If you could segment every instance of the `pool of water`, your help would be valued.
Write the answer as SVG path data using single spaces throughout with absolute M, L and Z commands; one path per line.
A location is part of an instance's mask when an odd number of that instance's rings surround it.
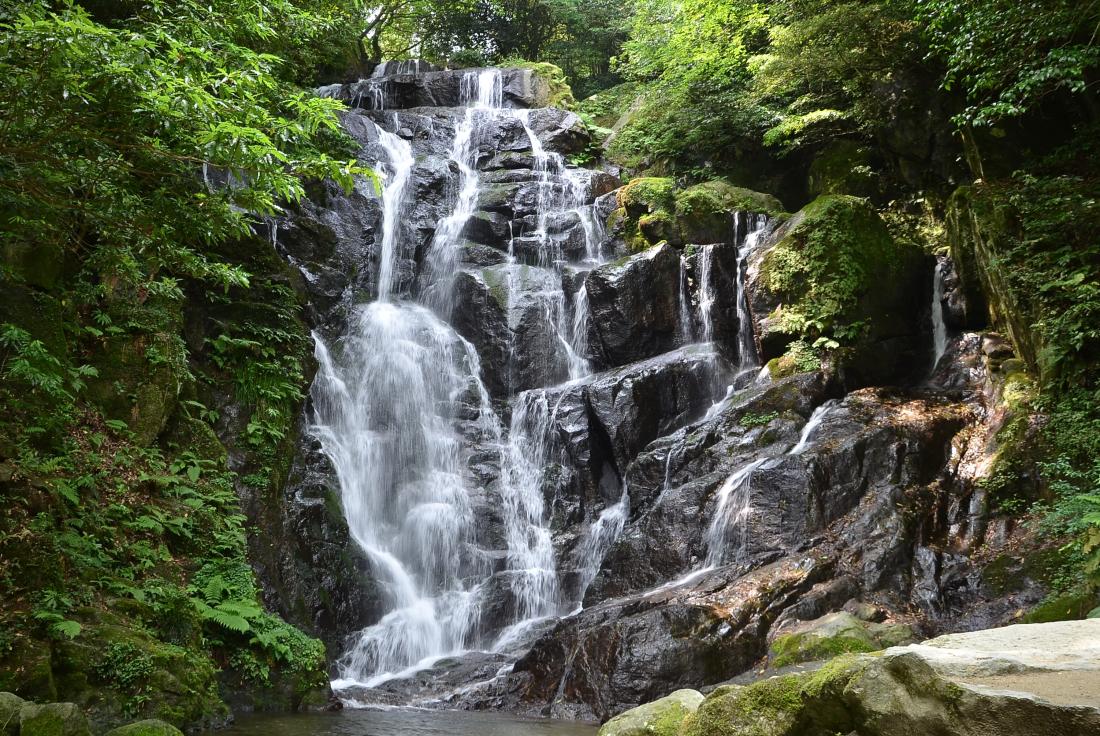
M 596 725 L 564 721 L 523 719 L 503 714 L 394 708 L 385 710 L 351 709 L 333 713 L 245 716 L 238 718 L 235 724 L 221 733 L 225 736 L 596 736 Z

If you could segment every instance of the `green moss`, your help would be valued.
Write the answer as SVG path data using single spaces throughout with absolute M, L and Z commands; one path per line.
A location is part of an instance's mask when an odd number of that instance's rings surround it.
M 1021 623 L 1047 623 L 1052 622 L 1084 619 L 1097 604 L 1098 596 L 1096 591 L 1087 589 L 1052 595 L 1033 608 L 1021 619 Z
M 785 213 L 782 203 L 774 196 L 735 186 L 724 180 L 716 179 L 689 187 L 676 194 L 676 212 L 681 215 L 729 214 L 735 211 L 759 213 L 775 216 Z
M 671 214 L 662 210 L 643 215 L 638 219 L 637 228 L 643 238 L 640 240 L 636 239 L 630 243 L 633 250 L 646 248 L 651 244 L 655 244 L 663 241 L 678 242 L 678 233 L 676 221 Z
M 157 719 L 146 719 L 110 730 L 103 736 L 184 736 L 180 730 L 168 723 Z
M 661 211 L 672 213 L 675 208 L 675 183 L 673 179 L 662 177 L 641 177 L 632 180 L 618 191 L 617 200 L 620 207 L 625 209 L 628 215 L 637 217 L 643 214 Z
M 828 195 L 817 198 L 785 224 L 778 243 L 763 258 L 759 280 L 782 306 L 770 315 L 760 341 L 774 344 L 782 335 L 784 343 L 799 337 L 816 353 L 845 346 L 857 346 L 861 352 L 851 354 L 852 364 L 878 365 L 872 348 L 877 340 L 909 332 L 904 304 L 919 272 L 922 255 L 914 245 L 894 242 L 884 222 L 865 200 L 843 195 Z
M 800 373 L 820 370 L 821 362 L 816 352 L 803 340 L 795 340 L 788 346 L 784 355 L 770 360 L 766 365 L 770 377 L 774 380 L 785 378 Z
M 801 716 L 802 702 L 800 691 L 802 679 L 798 674 L 764 680 L 742 688 L 717 690 L 707 697 L 681 732 L 682 736 L 781 736 L 789 734 Z
M 556 65 L 548 62 L 534 62 L 513 58 L 502 61 L 501 66 L 508 67 L 530 69 L 536 76 L 545 81 L 548 87 L 548 95 L 544 106 L 572 110 L 577 106 L 572 90 L 562 69 Z
M 19 714 L 20 726 L 20 736 L 92 736 L 87 719 L 74 703 L 49 703 L 40 705 L 30 704 L 24 705 Z
M 18 736 L 19 730 L 19 713 L 26 701 L 12 693 L 0 691 L 0 735 L 5 736 Z
M 771 667 L 780 668 L 801 662 L 829 659 L 842 654 L 871 652 L 879 648 L 874 643 L 863 637 L 836 636 L 826 637 L 815 637 L 802 634 L 794 634 L 776 638 L 771 647 L 770 662 Z

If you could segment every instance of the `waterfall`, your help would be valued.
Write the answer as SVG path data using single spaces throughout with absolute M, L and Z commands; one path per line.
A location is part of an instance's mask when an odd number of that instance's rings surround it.
M 590 367 L 587 360 L 582 357 L 588 353 L 588 319 L 589 315 L 588 306 L 587 285 L 582 283 L 574 298 L 571 344 L 572 353 L 580 363 L 576 364 L 570 363 L 570 379 L 578 378 L 590 372 Z
M 480 114 L 492 114 L 502 108 L 502 83 L 499 69 L 486 69 L 479 72 L 469 72 L 463 77 L 461 85 L 461 100 L 465 108 L 463 117 L 456 127 L 450 157 L 460 172 L 457 196 L 451 212 L 438 223 L 426 258 L 427 269 L 426 302 L 442 315 L 449 316 L 453 305 L 452 290 L 460 239 L 467 222 L 476 209 L 481 180 L 476 169 L 477 150 L 475 132 Z
M 715 245 L 703 245 L 699 255 L 699 295 L 698 299 L 700 319 L 702 327 L 702 342 L 709 342 L 713 341 L 713 326 L 712 311 L 715 299 L 715 295 L 711 276 L 713 253 Z
M 598 265 L 601 261 L 600 244 L 602 229 L 591 214 L 593 206 L 584 204 L 588 191 L 588 182 L 582 178 L 579 172 L 567 168 L 564 158 L 556 152 L 547 151 L 531 126 L 529 110 L 508 110 L 521 123 L 531 147 L 537 184 L 535 237 L 538 242 L 538 266 L 545 268 L 552 268 L 560 274 L 564 257 L 560 244 L 549 231 L 550 218 L 557 214 L 573 213 L 578 217 L 585 239 L 586 262 Z M 576 380 L 592 373 L 587 358 L 587 329 L 578 329 L 578 320 L 582 326 L 587 318 L 587 296 L 579 294 L 574 298 L 572 319 L 567 312 L 565 294 L 559 282 L 558 289 L 542 294 L 548 322 L 554 329 L 557 339 L 565 355 L 569 372 L 569 380 Z M 510 258 L 510 270 L 515 268 L 514 258 Z
M 729 476 L 720 488 L 716 498 L 714 515 L 705 536 L 707 550 L 706 567 L 715 567 L 730 561 L 728 553 L 731 541 L 737 544 L 733 560 L 738 560 L 743 556 L 747 548 L 748 519 L 752 512 L 750 495 L 752 474 L 766 462 L 769 458 L 761 458 L 744 465 Z
M 944 318 L 943 302 L 944 296 L 944 270 L 946 263 L 945 259 L 939 258 L 933 271 L 933 293 L 931 307 L 931 315 L 933 339 L 933 358 L 930 370 L 934 371 L 946 352 L 948 337 L 946 324 Z
M 694 339 L 694 332 L 690 310 L 690 302 L 687 267 L 687 258 L 682 253 L 679 258 L 679 276 L 678 291 L 680 334 L 680 344 L 690 344 Z
M 414 158 L 409 143 L 381 129 L 378 138 L 386 156 L 382 200 L 383 210 L 377 300 L 353 311 L 347 332 L 334 352 L 315 334 L 315 354 L 320 368 L 311 391 L 315 413 L 313 429 L 335 470 L 350 534 L 367 555 L 388 609 L 381 621 L 363 630 L 338 663 L 341 679 L 371 686 L 431 658 L 461 651 L 469 647 L 478 619 L 477 591 L 470 582 L 488 575 L 483 562 L 469 551 L 473 543 L 474 522 L 469 500 L 463 441 L 455 429 L 458 407 L 476 407 L 478 430 L 499 441 L 499 426 L 480 376 L 480 360 L 473 347 L 423 305 L 390 302 L 403 206 Z M 441 314 L 449 310 L 448 280 L 453 277 L 455 242 L 476 202 L 478 178 L 472 167 L 473 110 L 499 104 L 499 73 L 468 74 L 462 92 L 470 104 L 455 131 L 452 158 L 460 169 L 459 191 L 452 213 L 441 222 L 433 241 L 429 301 Z
M 613 505 L 604 509 L 596 521 L 591 525 L 586 536 L 577 551 L 576 558 L 579 573 L 578 596 L 578 606 L 582 605 L 587 589 L 597 575 L 607 553 L 620 536 L 629 516 L 629 492 L 624 484 L 620 499 Z
M 748 224 L 751 228 L 738 251 L 736 275 L 737 290 L 736 305 L 738 324 L 738 353 L 739 369 L 744 372 L 757 367 L 759 363 L 751 313 L 749 309 L 747 287 L 749 260 L 759 245 L 760 240 L 767 228 L 768 220 L 765 215 L 753 215 Z M 741 213 L 736 213 L 737 222 L 740 226 Z
M 549 615 L 557 609 L 558 590 L 555 560 L 550 533 L 544 522 L 543 470 L 550 461 L 553 448 L 551 432 L 559 405 L 550 406 L 545 390 L 537 389 L 523 393 L 515 400 L 508 442 L 502 457 L 502 499 L 508 550 L 508 567 L 518 618 L 524 620 Z
M 375 126 L 379 135 L 379 143 L 388 156 L 388 165 L 384 172 L 386 178 L 383 188 L 383 233 L 381 245 L 377 292 L 379 301 L 388 301 L 392 287 L 394 266 L 400 230 L 399 218 L 406 195 L 407 186 L 414 162 L 411 145 L 406 141 L 394 134 Z
M 370 683 L 433 656 L 464 649 L 476 620 L 475 597 L 465 582 L 478 563 L 465 552 L 474 528 L 464 476 L 462 446 L 453 425 L 455 403 L 472 393 L 484 414 L 492 413 L 478 375 L 480 367 L 476 351 L 423 306 L 376 301 L 355 310 L 337 361 L 317 335 L 315 353 L 320 368 L 311 391 L 316 414 L 313 430 L 336 471 L 350 534 L 367 555 L 390 610 L 379 623 L 367 628 L 339 662 L 341 679 Z
M 801 454 L 809 447 L 812 434 L 823 421 L 825 417 L 837 404 L 836 400 L 830 400 L 815 408 L 802 430 L 798 441 L 787 454 L 796 455 Z
M 491 576 L 500 574 L 511 594 L 512 615 L 494 647 L 511 647 L 536 621 L 561 613 L 562 603 L 544 488 L 547 468 L 558 462 L 557 413 L 564 394 L 537 388 L 514 397 L 507 436 L 482 381 L 480 360 L 475 348 L 449 325 L 463 232 L 480 199 L 479 140 L 487 124 L 516 118 L 530 139 L 538 185 L 536 225 L 532 233 L 512 233 L 505 272 L 510 316 L 516 295 L 534 299 L 555 331 L 573 381 L 591 373 L 587 359 L 588 295 L 583 283 L 569 299 L 563 286 L 565 261 L 557 228 L 564 217 L 585 236 L 583 255 L 576 239 L 569 257 L 593 266 L 602 262 L 602 229 L 588 198 L 590 178 L 570 168 L 559 154 L 545 150 L 530 124 L 527 111 L 503 109 L 501 71 L 489 68 L 463 74 L 448 156 L 457 179 L 449 193 L 449 207 L 420 256 L 421 272 L 412 296 L 400 285 L 400 259 L 414 248 L 405 222 L 417 160 L 412 142 L 378 126 L 378 169 L 381 181 L 381 227 L 375 243 L 378 259 L 375 301 L 352 307 L 345 334 L 334 342 L 314 333 L 318 370 L 312 389 L 312 430 L 334 469 L 351 538 L 365 553 L 386 612 L 380 620 L 359 632 L 338 661 L 337 689 L 355 683 L 372 687 L 444 657 L 485 646 L 481 606 Z M 494 567 L 495 549 L 485 549 L 471 498 L 478 489 L 472 469 L 487 450 L 499 464 L 500 515 L 503 523 L 504 570 Z M 588 530 L 585 585 L 594 578 L 600 561 L 624 526 L 630 501 L 626 491 Z M 529 278 L 516 259 L 516 240 L 532 234 L 539 243 L 537 278 Z M 381 78 L 361 83 L 360 92 L 370 95 L 376 121 L 385 98 Z

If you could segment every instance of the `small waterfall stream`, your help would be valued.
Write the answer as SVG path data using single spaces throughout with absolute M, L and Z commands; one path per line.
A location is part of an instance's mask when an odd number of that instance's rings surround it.
M 933 342 L 933 357 L 930 369 L 934 372 L 947 350 L 948 340 L 948 332 L 944 317 L 943 301 L 944 297 L 944 273 L 946 265 L 945 259 L 941 257 L 937 259 L 936 265 L 933 271 L 933 283 L 931 309 L 931 315 Z

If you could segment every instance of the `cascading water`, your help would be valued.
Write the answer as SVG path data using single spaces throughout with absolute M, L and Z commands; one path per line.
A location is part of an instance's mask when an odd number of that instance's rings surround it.
M 456 126 L 450 157 L 460 172 L 458 190 L 452 211 L 438 223 L 426 259 L 425 301 L 441 315 L 449 316 L 453 305 L 452 287 L 458 258 L 458 247 L 463 229 L 476 209 L 480 184 L 480 178 L 476 168 L 477 143 L 475 134 L 481 115 L 492 116 L 502 108 L 502 84 L 499 70 L 488 69 L 478 72 L 469 72 L 462 79 L 461 98 L 465 108 L 463 116 Z
M 373 574 L 386 598 L 388 612 L 378 623 L 363 630 L 339 663 L 341 679 L 373 685 L 428 659 L 469 648 L 478 618 L 476 589 L 469 584 L 488 575 L 483 562 L 468 551 L 473 534 L 463 443 L 454 426 L 459 406 L 475 407 L 481 432 L 499 439 L 499 427 L 480 377 L 480 360 L 474 348 L 427 308 L 415 304 L 390 302 L 402 211 L 414 158 L 408 142 L 380 129 L 379 142 L 386 154 L 382 205 L 383 209 L 377 301 L 355 309 L 335 357 L 320 336 L 315 336 L 319 372 L 311 391 L 315 410 L 315 431 L 336 472 L 350 533 L 371 560 Z M 469 109 L 456 129 L 452 157 L 460 168 L 460 185 L 453 212 L 441 224 L 432 245 L 434 306 L 442 312 L 450 306 L 440 299 L 453 275 L 453 247 L 477 196 L 477 176 L 470 165 L 474 115 Z M 463 86 L 473 104 L 487 107 L 499 99 L 499 78 L 482 72 Z
M 699 255 L 699 291 L 698 302 L 700 318 L 702 329 L 702 342 L 709 342 L 713 341 L 713 322 L 712 313 L 715 300 L 715 294 L 711 275 L 714 249 L 716 245 L 703 245 Z
M 766 462 L 769 458 L 760 458 L 744 465 L 728 477 L 718 491 L 714 515 L 705 536 L 707 550 L 706 567 L 714 567 L 731 561 L 730 548 L 734 547 L 732 561 L 736 561 L 744 555 L 747 545 L 748 519 L 752 512 L 750 492 L 752 474 Z
M 551 406 L 545 391 L 534 390 L 520 394 L 514 406 L 508 442 L 502 460 L 502 497 L 508 548 L 508 567 L 518 620 L 525 620 L 546 616 L 554 612 L 559 604 L 556 567 L 550 531 L 545 525 L 545 504 L 542 491 L 543 468 L 549 461 L 553 449 L 550 439 L 557 406 Z
M 682 344 L 690 344 L 694 339 L 694 332 L 690 310 L 690 300 L 687 265 L 687 258 L 681 253 L 679 260 L 679 275 L 678 292 L 680 340 Z
M 377 292 L 379 301 L 388 301 L 393 284 L 393 274 L 400 229 L 399 219 L 414 161 L 411 145 L 396 135 L 376 126 L 379 136 L 379 143 L 386 152 L 388 159 L 385 171 L 387 178 L 382 194 L 383 210 L 382 239 L 380 253 Z
M 931 365 L 932 370 L 934 371 L 947 350 L 948 336 L 946 324 L 944 318 L 943 302 L 944 296 L 944 274 L 945 262 L 944 258 L 938 258 L 933 273 L 933 293 L 931 307 L 931 317 L 933 332 L 933 359 Z
M 619 501 L 603 510 L 597 520 L 591 525 L 585 538 L 578 548 L 576 559 L 579 574 L 578 589 L 578 603 L 583 602 L 586 591 L 597 575 L 607 553 L 620 536 L 628 518 L 630 510 L 629 490 L 624 486 Z
M 740 371 L 744 372 L 757 367 L 759 363 L 751 314 L 749 309 L 746 285 L 749 260 L 757 248 L 768 224 L 768 218 L 763 215 L 746 215 L 746 224 L 749 229 L 738 251 L 736 276 L 737 290 L 736 306 L 738 323 L 738 358 Z M 739 212 L 735 214 L 735 232 L 740 232 L 743 214 Z
M 802 453 L 809 447 L 813 433 L 820 425 L 824 420 L 826 416 L 838 403 L 834 400 L 830 400 L 815 408 L 802 430 L 798 442 L 791 449 L 788 454 L 797 455 Z

